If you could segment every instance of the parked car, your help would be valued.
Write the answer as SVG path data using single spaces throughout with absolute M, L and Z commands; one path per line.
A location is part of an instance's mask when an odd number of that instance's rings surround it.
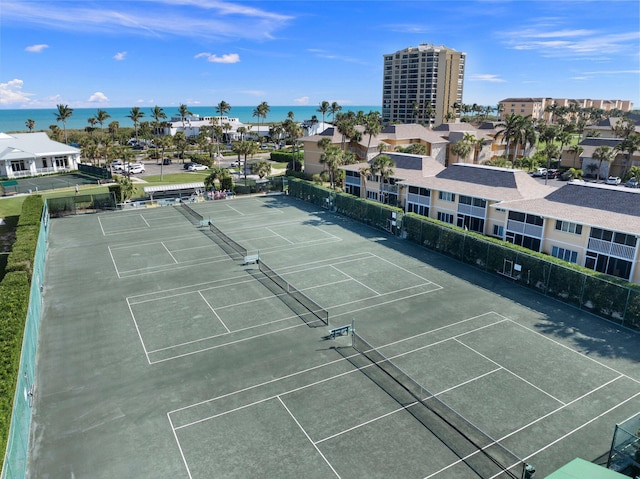
M 111 164 L 111 169 L 114 171 L 119 171 L 123 170 L 124 166 L 123 162 L 120 160 L 114 160 Z
M 547 169 L 545 168 L 537 168 L 532 174 L 533 177 L 545 177 L 547 173 Z
M 549 169 L 547 172 L 547 177 L 551 179 L 554 179 L 559 177 L 560 175 L 560 171 L 557 169 Z
M 164 165 L 168 165 L 172 164 L 172 160 L 169 158 L 163 158 L 162 163 Z
M 145 172 L 145 168 L 143 164 L 135 163 L 136 164 L 131 164 L 126 168 L 126 172 L 130 174 L 139 174 Z
M 640 188 L 640 181 L 634 178 L 630 178 L 624 185 L 627 187 L 632 188 Z
M 192 163 L 188 168 L 188 171 L 201 171 L 210 169 L 208 167 L 208 166 L 196 163 Z
M 132 146 L 132 150 L 144 150 L 144 145 L 140 144 L 136 144 Z
M 183 168 L 186 170 L 188 170 L 190 166 L 196 164 L 193 162 L 188 162 L 183 165 Z
M 618 185 L 621 183 L 621 179 L 618 177 L 613 176 L 609 176 L 605 183 L 609 185 Z

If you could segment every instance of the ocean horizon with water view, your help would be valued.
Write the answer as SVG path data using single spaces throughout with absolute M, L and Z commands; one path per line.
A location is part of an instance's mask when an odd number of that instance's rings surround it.
M 0 109 L 0 132 L 9 133 L 21 133 L 29 131 L 26 125 L 27 120 L 32 119 L 35 123 L 34 131 L 48 131 L 51 125 L 56 125 L 62 128 L 62 123 L 56 121 L 56 108 L 48 109 Z M 321 122 L 322 116 L 318 111 L 318 105 L 276 106 L 271 106 L 266 118 L 259 121 L 258 117 L 253 116 L 254 106 L 240 106 L 232 107 L 225 115 L 230 118 L 238 118 L 242 123 L 249 124 L 280 122 L 288 118 L 289 112 L 293 112 L 295 121 L 300 122 L 311 119 L 314 114 Z M 66 128 L 82 130 L 89 125 L 88 120 L 97 115 L 98 107 L 94 108 L 73 108 L 73 113 L 66 123 Z M 130 114 L 131 107 L 99 107 L 110 115 L 102 127 L 106 128 L 112 121 L 117 121 L 120 127 L 133 128 L 133 122 L 126 116 Z M 200 117 L 211 116 L 219 116 L 214 106 L 187 107 L 191 113 Z M 380 106 L 352 106 L 342 105 L 342 112 L 350 111 L 367 113 L 371 111 L 381 111 Z M 177 105 L 168 107 L 161 107 L 167 116 L 167 121 L 175 116 L 179 116 Z M 139 107 L 144 114 L 142 121 L 153 121 L 152 112 L 153 107 Z M 328 112 L 325 116 L 325 121 L 330 122 L 332 117 Z

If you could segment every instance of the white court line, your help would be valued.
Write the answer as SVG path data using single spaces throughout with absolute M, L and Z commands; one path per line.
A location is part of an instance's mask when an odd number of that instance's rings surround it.
M 156 297 L 133 302 L 137 304 L 156 301 L 159 299 L 165 299 L 191 294 L 195 292 L 206 291 L 240 285 L 252 282 L 257 282 L 259 281 L 253 278 L 248 279 L 242 279 L 241 281 L 225 282 L 223 284 L 219 284 L 202 288 L 198 288 L 199 285 L 186 286 L 152 293 L 146 293 L 139 295 L 128 297 L 133 298 L 144 296 L 156 296 L 163 293 L 162 297 Z M 169 292 L 183 289 L 187 291 L 173 294 L 163 294 Z M 232 277 L 228 279 L 230 281 L 242 278 L 246 278 L 246 276 L 238 276 L 236 277 Z M 212 283 L 200 283 L 208 285 Z M 216 281 L 217 284 L 220 281 Z
M 304 326 L 308 327 L 306 323 L 300 322 L 302 323 L 291 326 L 268 332 L 261 334 L 255 335 L 250 337 L 228 342 L 223 344 L 213 346 L 201 349 L 200 350 L 181 354 L 166 358 L 150 362 L 150 364 L 156 364 L 168 361 L 201 353 L 207 351 L 213 350 L 230 345 L 236 344 L 248 341 L 254 339 L 266 336 L 271 334 L 275 334 L 299 327 Z M 297 315 L 294 317 L 299 319 Z
M 333 265 L 331 265 L 331 267 L 340 273 L 348 277 L 348 278 L 373 292 L 376 296 L 380 296 L 381 294 L 372 288 L 368 286 L 360 281 L 352 277 L 352 276 Z
M 287 407 L 279 396 L 277 398 L 280 403 L 289 414 L 291 418 L 295 421 L 299 428 L 304 434 L 309 442 L 310 442 L 326 463 L 329 467 L 334 473 L 336 477 L 340 478 L 340 476 L 317 446 L 312 440 L 308 434 L 296 418 Z
M 144 246 L 154 245 L 163 241 L 174 242 L 183 240 L 198 239 L 207 239 L 211 244 L 211 241 L 205 236 L 201 234 L 188 234 L 190 235 L 177 236 L 173 236 L 169 239 L 165 240 L 158 240 L 156 239 L 148 241 L 137 241 L 134 246 L 130 242 L 112 245 L 110 246 L 114 249 L 118 249 L 137 248 Z
M 230 331 L 229 329 L 224 322 L 220 317 L 215 310 L 202 294 L 203 293 L 199 292 L 198 293 L 216 317 L 218 320 L 223 326 L 227 332 L 228 334 Z
M 245 216 L 245 214 L 236 209 L 231 206 L 227 204 L 225 204 L 226 207 L 232 210 L 242 216 Z
M 108 246 L 109 255 L 110 255 L 112 262 L 114 266 L 114 269 L 117 275 L 118 279 L 121 279 L 121 276 L 119 271 L 114 257 L 113 256 L 112 251 L 110 246 Z
M 423 281 L 432 282 L 426 278 L 423 277 L 418 274 L 411 271 L 388 260 L 377 255 L 373 253 L 371 255 L 381 260 L 390 264 L 395 267 L 400 269 L 423 280 Z
M 186 458 L 184 454 L 178 438 L 177 435 L 176 430 L 173 425 L 173 423 L 169 414 L 168 412 L 167 417 L 174 437 L 184 464 L 188 474 L 188 478 L 192 479 L 192 477 Z
M 144 352 L 148 363 L 151 364 L 147 350 L 139 328 L 133 312 L 130 304 L 127 297 L 126 301 L 133 321 Z
M 97 216 L 98 222 L 103 235 L 104 236 L 106 236 L 105 231 L 102 224 L 100 217 L 101 216 Z
M 274 231 L 267 227 L 265 227 L 266 230 L 281 238 L 290 244 L 296 244 L 283 236 Z
M 160 243 L 171 257 L 173 259 L 174 263 L 179 264 L 179 263 L 176 259 L 171 252 L 164 243 L 165 242 L 160 242 Z M 161 266 L 165 266 L 167 265 L 163 265 Z
M 226 255 L 218 255 L 220 256 L 215 256 L 208 260 L 197 259 L 181 262 L 177 264 L 171 264 L 159 265 L 141 269 L 122 271 L 122 277 L 128 278 L 138 276 L 142 276 L 167 271 L 174 271 L 187 268 L 191 268 L 195 265 L 199 266 L 203 265 L 229 261 L 229 257 Z
M 521 381 L 525 383 L 556 401 L 563 405 L 567 404 L 548 392 L 537 386 L 531 382 L 507 368 L 503 369 Z M 481 357 L 494 364 L 500 366 L 500 364 L 466 344 L 456 338 L 455 341 L 462 345 Z
M 144 222 L 147 226 L 148 227 L 150 228 L 151 227 L 147 221 L 142 214 L 141 212 L 140 215 L 140 216 Z

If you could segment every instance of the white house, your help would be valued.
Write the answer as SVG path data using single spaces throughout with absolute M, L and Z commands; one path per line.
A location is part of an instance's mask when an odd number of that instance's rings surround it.
M 17 134 L 7 134 L 0 132 L 0 177 L 13 178 L 42 175 L 77 170 L 82 150 L 50 139 L 45 132 Z

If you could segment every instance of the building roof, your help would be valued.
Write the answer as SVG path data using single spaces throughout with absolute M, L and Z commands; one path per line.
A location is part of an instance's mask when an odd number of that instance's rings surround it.
M 12 160 L 50 156 L 60 156 L 81 154 L 79 149 L 50 139 L 46 133 L 42 132 L 34 133 L 10 134 L 0 133 L 0 160 Z
M 464 122 L 460 122 L 456 123 L 443 123 L 434 128 L 433 131 L 443 132 L 462 131 L 474 132 L 477 129 L 472 124 Z
M 414 123 L 412 124 L 395 124 L 387 125 L 381 132 L 379 136 L 380 139 L 393 139 L 397 140 L 410 139 L 420 139 L 432 144 L 439 143 L 447 143 L 447 140 L 442 138 L 441 136 L 423 125 Z
M 433 176 L 442 171 L 445 167 L 433 158 L 429 156 L 414 155 L 404 153 L 387 152 L 381 153 L 387 156 L 394 162 L 393 173 L 392 177 L 398 180 L 406 181 L 412 183 L 429 176 Z M 348 165 L 341 166 L 340 169 L 351 171 L 359 171 L 370 166 L 373 161 L 373 158 L 368 162 L 364 162 Z
M 538 97 L 516 97 L 512 98 L 510 97 L 499 101 L 499 103 L 512 102 L 540 102 L 544 100 L 546 100 L 546 98 Z
M 555 188 L 540 184 L 526 172 L 521 170 L 462 163 L 455 163 L 432 177 L 425 178 L 419 183 L 411 183 L 412 185 L 421 186 L 436 190 L 460 194 L 496 201 L 504 201 L 543 197 L 551 192 Z
M 640 190 L 600 184 L 570 182 L 564 186 L 541 198 L 504 202 L 499 207 L 511 210 L 535 214 L 541 216 L 617 231 L 622 231 L 634 234 L 640 235 Z M 631 220 L 634 216 L 638 220 Z

